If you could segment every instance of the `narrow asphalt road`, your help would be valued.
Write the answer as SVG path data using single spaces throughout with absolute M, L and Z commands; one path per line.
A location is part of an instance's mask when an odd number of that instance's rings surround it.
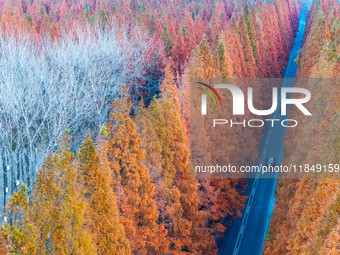
M 248 179 L 248 186 L 246 193 L 249 197 L 246 202 L 246 206 L 242 213 L 243 217 L 233 220 L 224 234 L 224 238 L 218 241 L 219 255 L 256 255 L 261 254 L 261 249 L 263 245 L 263 240 L 266 236 L 274 202 L 274 194 L 276 182 L 276 176 L 267 176 L 273 178 L 258 178 Z M 278 165 L 281 163 L 282 151 L 284 145 L 282 141 L 284 134 L 284 128 L 280 125 L 276 125 L 272 128 L 267 125 L 264 130 L 264 134 L 260 145 L 261 151 L 259 164 L 264 164 L 266 159 L 273 157 Z M 305 28 L 307 6 L 304 6 L 299 17 L 299 28 L 292 46 L 286 68 L 282 76 L 284 78 L 294 78 L 297 69 L 297 65 L 294 61 L 298 55 L 299 50 L 300 50 Z M 273 113 L 272 119 L 287 119 L 287 116 L 281 116 L 278 110 Z M 292 80 L 280 84 L 284 87 L 292 86 Z

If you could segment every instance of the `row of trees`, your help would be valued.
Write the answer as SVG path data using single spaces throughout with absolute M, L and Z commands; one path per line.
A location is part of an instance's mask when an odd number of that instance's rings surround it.
M 220 221 L 226 211 L 240 213 L 244 199 L 233 187 L 238 184 L 238 180 L 220 181 L 220 188 L 216 185 L 212 198 L 199 193 L 197 180 L 190 178 L 189 165 L 189 150 L 179 111 L 179 105 L 173 93 L 175 87 L 173 84 L 163 92 L 162 98 L 154 99 L 148 108 L 138 107 L 135 122 L 130 118 L 130 104 L 125 96 L 115 101 L 110 116 L 110 122 L 102 128 L 96 142 L 88 135 L 75 156 L 69 149 L 70 136 L 66 133 L 61 140 L 57 153 L 46 158 L 37 176 L 32 194 L 28 196 L 27 186 L 23 185 L 11 197 L 7 206 L 5 222 L 1 229 L 4 246 L 3 250 L 20 254 L 39 254 L 43 253 L 64 254 L 160 254 L 168 253 L 175 254 L 181 253 L 196 254 L 211 253 L 214 249 L 214 237 L 222 231 Z M 138 129 L 144 139 L 139 139 Z M 207 198 L 200 200 L 200 195 Z
M 0 175 L 0 181 L 8 191 L 1 194 L 1 200 L 5 203 L 7 194 L 17 187 L 19 181 L 25 182 L 31 189 L 37 168 L 48 153 L 53 150 L 63 130 L 70 128 L 73 138 L 71 146 L 79 144 L 88 132 L 96 130 L 107 121 L 110 106 L 121 84 L 126 84 L 135 110 L 138 102 L 143 98 L 147 106 L 155 95 L 160 94 L 159 85 L 162 80 L 165 66 L 169 64 L 172 73 L 181 92 L 180 104 L 188 127 L 188 115 L 189 83 L 190 77 L 201 76 L 205 78 L 220 77 L 263 77 L 280 76 L 297 23 L 297 13 L 295 1 L 288 2 L 279 0 L 269 3 L 257 2 L 252 8 L 219 2 L 212 6 L 207 2 L 198 3 L 181 1 L 182 9 L 173 8 L 175 3 L 158 3 L 156 6 L 135 1 L 128 4 L 123 1 L 94 3 L 77 1 L 49 2 L 33 1 L 1 2 L 1 21 L 2 27 L 1 42 L 1 92 L 0 99 L 1 113 L 0 140 L 3 145 L 0 158 L 0 168 L 4 171 L 4 175 Z M 127 11 L 117 13 L 117 7 Z M 186 65 L 192 55 L 190 68 Z M 198 71 L 195 62 L 202 66 Z M 212 9 L 209 14 L 204 6 Z M 65 13 L 58 16 L 54 13 Z M 96 18 L 90 22 L 92 16 Z
M 34 182 L 35 173 L 48 153 L 54 150 L 60 137 L 64 130 L 70 129 L 72 138 L 71 148 L 77 148 L 88 132 L 97 133 L 100 126 L 107 122 L 111 105 L 122 83 L 127 84 L 134 95 L 138 96 L 139 90 L 135 85 L 137 80 L 144 81 L 148 79 L 146 74 L 152 69 L 155 62 L 155 58 L 163 56 L 163 50 L 161 45 L 154 43 L 154 40 L 137 29 L 130 35 L 112 28 L 105 31 L 88 28 L 76 31 L 74 37 L 69 36 L 53 42 L 47 36 L 43 42 L 33 42 L 31 36 L 24 32 L 17 36 L 4 32 L 0 37 L 0 67 L 1 71 L 0 78 L 0 168 L 4 173 L 0 178 L 4 188 L 8 191 L 1 194 L 1 202 L 4 206 L 6 193 L 10 194 L 19 181 L 26 183 L 30 189 Z
M 191 179 L 189 164 L 189 95 L 191 78 L 278 77 L 282 71 L 297 25 L 297 10 L 294 1 L 277 0 L 269 3 L 256 2 L 252 7 L 238 1 L 212 3 L 208 1 L 170 1 L 153 3 L 141 1 L 23 1 L 1 3 L 2 9 L 1 22 L 4 33 L 1 43 L 10 50 L 3 50 L 3 81 L 10 90 L 6 90 L 0 106 L 4 113 L 4 136 L 9 141 L 5 148 L 15 157 L 31 146 L 36 153 L 29 166 L 37 170 L 45 157 L 34 184 L 35 171 L 28 170 L 32 177 L 28 179 L 18 170 L 27 160 L 12 161 L 4 177 L 15 192 L 9 201 L 2 230 L 3 250 L 16 253 L 129 254 L 208 254 L 217 252 L 215 240 L 225 229 L 221 222 L 225 216 L 240 216 L 245 198 L 242 194 L 245 184 L 243 179 Z M 231 135 L 229 156 L 231 160 L 242 161 L 246 158 L 256 159 L 256 145 L 260 137 L 258 132 L 245 135 L 253 139 L 238 141 Z M 122 83 L 127 85 L 119 99 L 111 106 Z M 29 186 L 14 190 L 18 178 Z M 270 88 L 257 87 L 267 96 Z M 93 138 L 85 135 L 92 131 Z M 64 138 L 57 142 L 65 131 Z M 6 60 L 13 64 L 6 66 Z M 242 134 L 241 128 L 235 132 Z
M 183 78 L 179 83 L 183 90 L 189 93 L 190 85 L 192 90 L 196 88 L 197 84 L 190 84 L 193 78 L 200 79 L 204 78 L 206 83 L 226 83 L 237 84 L 245 94 L 250 82 L 256 95 L 254 105 L 260 109 L 269 109 L 272 95 L 272 87 L 277 85 L 273 82 L 253 79 L 249 80 L 243 78 L 269 78 L 280 77 L 285 65 L 291 43 L 294 37 L 297 24 L 295 20 L 297 12 L 290 12 L 287 2 L 279 2 L 259 5 L 252 8 L 245 5 L 243 11 L 234 15 L 225 29 L 216 34 L 214 40 L 210 42 L 208 36 L 204 36 L 202 41 L 192 52 L 192 56 L 187 65 L 183 65 L 184 73 Z M 191 140 L 194 148 L 201 148 L 199 159 L 204 156 L 201 163 L 217 162 L 221 164 L 230 163 L 237 166 L 243 165 L 245 161 L 249 164 L 255 164 L 258 159 L 258 145 L 262 135 L 262 129 L 245 129 L 241 124 L 229 129 L 219 129 L 219 134 L 209 125 L 213 120 L 205 122 L 208 126 L 202 126 L 201 118 L 197 116 L 191 124 L 191 134 L 196 138 Z M 189 110 L 186 101 L 190 96 L 184 96 L 181 102 L 183 109 L 184 118 L 189 122 Z M 224 108 L 214 108 L 214 112 L 218 114 L 218 109 L 222 111 L 219 116 L 236 120 L 232 114 Z M 221 93 L 222 100 L 229 108 L 232 104 L 229 95 Z M 242 118 L 251 119 L 255 117 L 247 110 Z M 178 49 L 186 49 L 184 47 L 173 48 L 172 56 L 174 57 Z M 185 28 L 179 36 L 184 38 L 186 32 Z M 195 93 L 198 97 L 196 101 L 200 102 L 200 93 Z M 182 43 L 187 42 L 191 36 L 186 39 L 181 39 Z M 185 50 L 177 54 L 183 56 Z M 191 93 L 191 103 L 195 102 Z M 212 115 L 205 118 L 213 118 Z M 277 5 L 281 8 L 276 9 Z M 281 31 L 278 26 L 282 27 Z
M 339 135 L 339 111 L 340 107 L 339 86 L 339 53 L 340 49 L 339 36 L 340 29 L 339 22 L 339 1 L 315 1 L 314 1 L 309 11 L 304 42 L 297 61 L 298 65 L 297 78 L 322 78 L 316 82 L 311 79 L 299 83 L 298 87 L 305 87 L 310 90 L 313 98 L 309 106 L 313 116 L 309 118 L 305 118 L 292 109 L 289 113 L 291 117 L 297 119 L 303 127 L 287 132 L 285 140 L 284 160 L 282 164 L 321 164 L 325 165 L 339 163 L 340 140 Z M 264 254 L 340 254 L 339 246 L 340 238 L 340 193 L 339 188 L 340 182 L 338 174 L 332 173 L 335 178 L 301 179 L 295 179 L 279 180 L 276 196 L 277 202 L 274 208 L 272 219 L 269 229 L 269 235 L 265 241 Z

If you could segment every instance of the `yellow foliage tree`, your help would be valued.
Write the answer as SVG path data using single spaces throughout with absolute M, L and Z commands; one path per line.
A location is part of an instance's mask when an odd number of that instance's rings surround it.
M 110 176 L 111 176 L 106 162 L 101 161 L 94 145 L 91 135 L 88 135 L 78 151 L 77 156 L 77 169 L 79 173 L 80 181 L 84 187 L 84 195 L 87 201 L 86 215 L 90 221 L 90 230 L 92 235 L 92 239 L 97 249 L 97 254 L 106 255 L 106 254 L 119 255 L 130 254 L 130 246 L 125 234 L 124 227 L 119 221 L 119 217 L 117 203 L 115 195 L 110 185 L 111 181 Z

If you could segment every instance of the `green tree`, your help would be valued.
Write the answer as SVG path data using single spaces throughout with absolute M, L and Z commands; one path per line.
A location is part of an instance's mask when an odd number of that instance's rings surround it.
M 166 54 L 166 57 L 170 57 L 171 55 L 172 49 L 173 43 L 172 45 L 172 40 L 168 31 L 168 27 L 166 22 L 161 36 L 161 39 L 163 43 Z
M 227 62 L 226 58 L 227 54 L 225 47 L 225 45 L 223 41 L 220 41 L 217 46 L 213 55 L 214 68 L 216 73 L 214 74 L 217 76 L 222 78 L 226 78 L 230 77 L 227 67 Z
M 258 60 L 256 50 L 256 45 L 254 39 L 253 31 L 249 17 L 249 9 L 248 4 L 246 4 L 244 10 L 244 17 L 246 22 L 247 30 L 248 34 L 252 49 L 254 58 L 257 66 L 258 63 Z

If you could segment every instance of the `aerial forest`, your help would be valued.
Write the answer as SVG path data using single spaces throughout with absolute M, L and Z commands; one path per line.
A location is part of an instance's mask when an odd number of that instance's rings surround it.
M 241 218 L 248 196 L 245 192 L 248 182 L 246 178 L 193 178 L 190 173 L 190 81 L 194 78 L 280 78 L 285 69 L 291 47 L 299 25 L 299 15 L 304 1 L 294 0 L 252 1 L 242 0 L 170 0 L 0 0 L 0 254 L 118 254 L 218 254 L 218 242 L 230 224 L 224 220 Z M 304 179 L 278 179 L 275 194 L 276 200 L 263 249 L 263 254 L 340 254 L 340 180 L 336 178 Z M 321 121 L 313 123 L 308 122 L 304 128 L 285 131 L 282 162 L 340 162 L 340 131 L 339 124 L 340 92 L 339 83 L 334 87 L 307 87 L 324 106 L 325 112 L 318 110 L 319 105 L 314 105 L 313 113 Z M 335 0 L 314 0 L 308 10 L 306 30 L 297 61 L 297 78 L 339 78 L 340 39 L 339 2 Z M 243 130 L 241 126 L 229 131 L 227 157 L 234 163 L 258 161 L 262 129 Z M 264 98 L 270 97 L 272 88 L 258 87 Z M 303 123 L 303 118 L 291 109 L 288 113 Z M 246 132 L 245 139 L 239 140 L 233 133 Z

